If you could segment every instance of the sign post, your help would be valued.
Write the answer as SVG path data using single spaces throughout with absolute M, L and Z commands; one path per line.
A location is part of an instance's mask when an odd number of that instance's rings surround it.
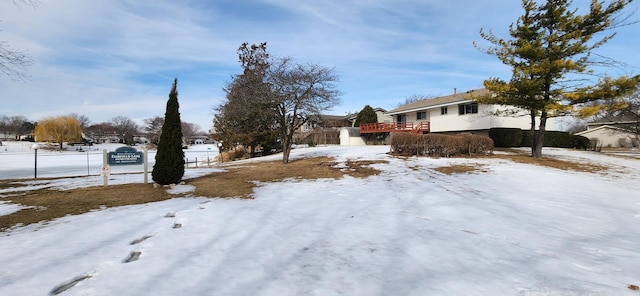
M 103 178 L 103 186 L 105 187 L 107 186 L 108 178 L 109 174 L 110 176 L 110 169 L 108 165 L 107 150 L 105 149 L 103 149 L 103 165 L 101 168 L 101 174 Z
M 143 158 L 144 166 L 144 184 L 148 184 L 148 150 L 146 149 L 144 149 L 144 160 Z

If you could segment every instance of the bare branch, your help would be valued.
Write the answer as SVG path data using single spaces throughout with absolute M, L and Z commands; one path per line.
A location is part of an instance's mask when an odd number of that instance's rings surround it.
M 25 81 L 29 79 L 29 75 L 25 74 L 27 68 L 33 64 L 32 58 L 24 51 L 11 48 L 6 41 L 0 41 L 0 73 L 15 81 Z M 34 7 L 41 2 L 38 0 L 3 0 L 10 3 L 20 9 L 24 6 L 29 6 Z

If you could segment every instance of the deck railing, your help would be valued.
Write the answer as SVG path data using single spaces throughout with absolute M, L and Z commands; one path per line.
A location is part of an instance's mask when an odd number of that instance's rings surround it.
M 359 129 L 361 134 L 366 133 L 374 133 L 397 132 L 406 132 L 421 133 L 425 133 L 430 131 L 430 122 L 420 122 L 414 125 L 414 122 L 397 122 L 395 123 L 376 123 L 362 124 Z

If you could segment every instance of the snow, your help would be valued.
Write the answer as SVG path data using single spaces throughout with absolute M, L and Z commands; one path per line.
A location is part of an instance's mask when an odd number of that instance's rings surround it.
M 568 171 L 512 162 L 497 158 L 468 159 L 458 158 L 395 158 L 388 155 L 389 146 L 294 148 L 292 158 L 326 155 L 343 162 L 347 160 L 386 160 L 373 165 L 382 173 L 362 179 L 347 176 L 341 179 L 297 180 L 260 184 L 255 190 L 255 199 L 223 199 L 208 197 L 177 198 L 155 203 L 106 209 L 13 229 L 0 234 L 0 295 L 45 295 L 68 283 L 61 295 L 638 295 L 626 287 L 640 283 L 640 161 L 590 152 L 545 148 L 544 153 L 561 159 L 605 165 L 613 169 L 595 173 Z M 33 150 L 0 154 L 0 177 L 7 178 L 21 171 L 20 163 L 33 163 Z M 25 187 L 47 186 L 69 188 L 100 184 L 101 176 L 29 181 Z M 484 172 L 448 175 L 437 172 L 434 168 L 453 164 L 481 165 Z M 222 170 L 222 166 L 215 165 L 210 168 L 186 169 L 186 177 Z M 114 182 L 142 182 L 141 173 L 125 178 L 113 175 Z M 17 205 L 4 202 L 0 204 L 0 216 L 17 210 Z M 193 187 L 187 184 L 168 189 L 179 193 L 193 192 Z M 246 161 L 278 160 L 280 154 Z M 0 189 L 0 198 L 21 189 Z M 139 252 L 138 260 L 123 263 L 134 252 Z M 76 170 L 86 172 L 86 162 Z M 194 147 L 194 151 L 207 152 L 211 150 Z

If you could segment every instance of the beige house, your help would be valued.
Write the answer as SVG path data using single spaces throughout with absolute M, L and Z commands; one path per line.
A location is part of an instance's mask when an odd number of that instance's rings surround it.
M 377 116 L 377 122 L 380 123 L 390 123 L 394 121 L 393 117 L 387 114 L 387 110 L 377 107 L 378 108 L 373 108 Z M 356 119 L 359 113 L 355 113 L 349 117 L 349 121 L 351 122 L 351 126 L 355 128 Z
M 610 125 L 601 125 L 594 128 L 590 128 L 585 131 L 577 133 L 576 134 L 590 139 L 593 147 L 612 147 L 616 148 L 623 147 L 638 147 L 640 143 L 640 139 L 639 136 L 624 129 Z

